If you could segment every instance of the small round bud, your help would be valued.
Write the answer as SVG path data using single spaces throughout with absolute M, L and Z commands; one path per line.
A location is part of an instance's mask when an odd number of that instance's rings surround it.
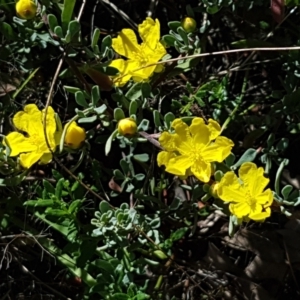
M 219 182 L 214 182 L 210 187 L 210 191 L 209 191 L 211 195 L 215 198 L 219 198 L 218 193 Z
M 123 135 L 124 136 L 130 136 L 134 135 L 137 131 L 137 125 L 135 120 L 131 118 L 127 118 L 119 121 L 118 126 L 118 130 L 119 134 Z
M 197 23 L 196 22 L 193 18 L 189 17 L 186 17 L 182 20 L 181 25 L 186 32 L 189 33 L 195 31 L 196 27 L 197 27 Z
M 36 3 L 32 0 L 19 0 L 16 4 L 16 10 L 18 17 L 24 19 L 28 20 L 34 18 L 36 14 L 37 10 L 37 6 Z
M 69 126 L 66 132 L 65 139 L 65 143 L 69 148 L 73 149 L 77 149 L 81 147 L 86 138 L 86 134 L 85 130 L 81 127 L 80 128 L 74 120 Z

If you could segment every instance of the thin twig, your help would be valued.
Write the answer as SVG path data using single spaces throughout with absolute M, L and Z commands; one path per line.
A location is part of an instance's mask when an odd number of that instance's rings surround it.
M 108 0 L 102 0 L 101 2 L 105 4 L 111 8 L 112 10 L 120 15 L 122 19 L 128 23 L 132 28 L 136 30 L 138 27 L 136 23 L 130 19 L 130 17 L 124 12 L 120 9 L 114 4 Z M 107 7 L 105 5 L 103 6 Z

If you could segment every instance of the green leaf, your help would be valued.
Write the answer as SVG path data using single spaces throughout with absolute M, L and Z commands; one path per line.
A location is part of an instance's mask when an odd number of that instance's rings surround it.
M 169 130 L 171 127 L 171 125 L 175 118 L 174 114 L 172 112 L 168 112 L 164 117 L 165 125 Z
M 123 108 L 118 108 L 120 107 L 114 109 L 114 119 L 117 121 L 119 121 L 125 118 L 125 115 L 122 109 Z
M 99 209 L 102 214 L 108 212 L 106 211 L 111 211 L 112 209 L 112 208 L 108 202 L 104 200 L 102 201 L 101 201 L 99 205 Z
M 219 182 L 222 178 L 224 175 L 224 173 L 220 170 L 219 170 L 215 172 L 214 175 L 215 180 Z
M 134 84 L 128 91 L 125 96 L 126 98 L 132 100 L 130 101 L 136 100 L 141 97 L 142 93 L 141 89 L 142 83 L 140 82 L 138 82 Z
M 95 108 L 97 104 L 100 99 L 100 92 L 99 87 L 100 86 L 96 85 L 92 87 L 91 95 L 92 97 L 92 103 Z
M 251 148 L 247 149 L 237 162 L 230 168 L 233 170 L 235 170 L 236 169 L 244 163 L 247 162 L 251 162 L 255 159 L 257 155 L 257 151 L 254 149 Z
M 168 25 L 171 30 L 176 31 L 177 31 L 177 29 L 180 25 L 181 27 L 181 22 L 177 21 L 170 21 L 172 22 L 168 22 Z
M 288 199 L 291 192 L 292 192 L 293 188 L 291 185 L 287 185 L 283 187 L 281 193 L 282 194 L 284 199 L 286 200 Z
M 137 154 L 133 156 L 134 159 L 140 162 L 147 162 L 149 159 L 149 155 L 146 153 L 142 154 Z
M 61 26 L 56 26 L 54 29 L 54 33 L 60 38 L 62 39 L 64 36 L 63 37 L 63 32 Z
M 113 265 L 107 261 L 101 259 L 97 259 L 96 261 L 95 259 L 95 265 L 99 268 L 103 270 L 104 270 L 112 275 L 114 274 L 115 269 Z
M 70 43 L 76 34 L 80 31 L 81 27 L 79 22 L 76 20 L 74 20 L 70 22 L 68 26 L 68 30 L 66 35 L 65 37 L 65 41 L 66 43 Z
M 110 298 L 110 300 L 130 300 L 130 298 L 127 294 L 121 293 L 117 293 L 113 294 Z
M 106 51 L 106 49 L 111 47 L 112 43 L 112 39 L 110 35 L 107 35 L 107 36 L 103 38 L 101 45 L 101 54 L 103 55 Z
M 58 200 L 61 200 L 62 194 L 62 192 L 64 184 L 65 179 L 63 178 L 59 179 L 59 180 L 56 185 L 55 191 L 55 195 Z
M 179 33 L 185 44 L 186 45 L 190 44 L 189 43 L 187 35 L 187 33 L 181 26 L 177 28 L 177 32 Z
M 47 208 L 45 212 L 45 214 L 53 216 L 59 217 L 63 216 L 68 215 L 68 211 L 59 209 Z
M 219 11 L 219 7 L 217 5 L 213 5 L 215 6 L 207 7 L 207 12 L 210 14 L 214 14 L 218 12 Z
M 283 139 L 279 139 L 281 140 L 277 143 L 276 148 L 277 149 L 281 151 L 282 151 L 286 150 L 289 144 L 289 139 L 287 138 L 281 138 Z
M 165 253 L 160 250 L 155 250 L 153 253 L 156 257 L 162 260 L 164 260 L 168 258 L 169 257 L 165 255 Z
M 120 160 L 120 165 L 124 174 L 126 174 L 130 172 L 130 165 L 127 160 L 123 159 Z
M 162 41 L 167 45 L 165 46 L 170 46 L 174 47 L 174 45 L 176 41 L 175 37 L 171 35 L 165 35 L 162 37 Z
M 84 108 L 88 108 L 89 106 L 85 99 L 84 95 L 82 91 L 79 91 L 75 93 L 75 100 L 77 104 L 84 107 Z
M 134 178 L 138 181 L 140 181 L 144 180 L 145 176 L 145 174 L 139 173 L 134 176 Z
M 80 91 L 80 88 L 76 87 L 66 86 L 64 86 L 64 89 L 68 92 L 74 94 L 79 91 Z
M 75 6 L 76 0 L 64 0 L 64 4 L 63 6 L 61 18 L 63 31 L 66 32 L 69 24 L 71 20 L 73 14 L 74 6 Z
M 115 169 L 113 172 L 114 176 L 116 180 L 124 180 L 125 178 L 125 177 L 122 172 L 118 169 Z
M 97 120 L 97 116 L 95 114 L 94 116 L 81 118 L 78 120 L 78 123 L 91 123 Z
M 92 50 L 98 43 L 98 42 L 100 35 L 100 29 L 98 28 L 96 28 L 93 33 L 91 44 Z
M 136 114 L 138 106 L 138 103 L 134 100 L 130 102 L 129 111 L 129 115 L 131 116 Z
M 53 194 L 54 196 L 55 192 L 55 189 L 52 184 L 48 181 L 47 180 L 43 180 L 43 185 L 45 189 L 48 194 Z
M 151 91 L 151 85 L 147 82 L 143 82 L 141 88 L 142 95 L 144 99 L 150 97 Z
M 107 156 L 109 153 L 110 152 L 113 139 L 115 138 L 118 132 L 117 128 L 113 133 L 112 131 L 112 133 L 107 140 L 105 146 L 105 155 Z
M 285 0 L 285 5 L 289 7 L 300 6 L 300 1 L 298 0 Z
M 226 165 L 230 167 L 232 166 L 234 162 L 236 157 L 235 156 L 233 153 L 229 153 L 231 154 L 225 159 Z
M 170 238 L 173 242 L 179 240 L 185 235 L 188 230 L 188 227 L 184 227 L 180 228 L 174 232 L 170 235 Z
M 52 200 L 46 200 L 40 199 L 38 200 L 29 200 L 23 203 L 24 206 L 41 207 L 49 207 L 53 205 L 54 203 L 54 201 Z
M 57 26 L 58 26 L 58 22 L 56 16 L 52 14 L 48 14 L 47 19 L 48 17 L 48 23 L 51 31 L 54 33 L 56 25 Z
M 143 119 L 138 126 L 138 131 L 147 131 L 149 127 L 149 120 L 145 119 Z
M 160 115 L 159 111 L 155 110 L 153 112 L 153 116 L 155 127 L 158 128 L 162 126 L 161 121 L 161 113 Z
M 82 204 L 82 200 L 78 200 L 80 199 L 73 201 L 70 205 L 68 211 L 71 214 L 73 214 L 78 211 L 78 210 L 81 206 Z
M 106 104 L 103 104 L 99 107 L 94 108 L 94 110 L 98 115 L 102 115 L 106 110 L 107 108 Z

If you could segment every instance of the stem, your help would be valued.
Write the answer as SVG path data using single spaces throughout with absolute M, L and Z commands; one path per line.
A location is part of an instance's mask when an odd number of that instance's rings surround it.
M 238 99 L 236 107 L 233 110 L 229 116 L 225 121 L 221 129 L 221 133 L 226 129 L 229 124 L 234 118 L 234 117 L 242 102 L 247 85 L 247 83 L 249 71 L 246 71 L 246 72 L 243 83 L 241 93 Z

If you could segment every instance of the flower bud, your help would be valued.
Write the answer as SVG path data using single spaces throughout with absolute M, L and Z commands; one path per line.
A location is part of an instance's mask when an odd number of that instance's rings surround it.
M 189 17 L 186 17 L 182 20 L 181 25 L 186 32 L 189 33 L 195 31 L 196 27 L 197 27 L 197 23 L 196 22 L 193 18 Z
M 213 196 L 215 198 L 219 198 L 218 193 L 219 182 L 214 182 L 210 187 L 210 191 L 209 191 L 212 197 Z
M 123 135 L 124 136 L 130 136 L 134 135 L 137 131 L 137 125 L 135 120 L 131 118 L 127 118 L 119 121 L 118 126 L 118 130 L 119 134 Z
M 36 14 L 37 10 L 37 6 L 34 0 L 19 0 L 16 4 L 16 10 L 18 17 L 28 20 L 34 18 Z
M 106 91 L 111 91 L 113 86 L 113 82 L 109 76 L 105 74 L 104 74 L 97 70 L 90 67 L 85 67 L 87 68 L 83 68 L 83 71 L 99 86 L 101 90 Z
M 81 127 L 80 128 L 74 120 L 69 126 L 66 132 L 65 139 L 65 143 L 68 147 L 72 149 L 76 149 L 80 148 L 85 140 L 86 136 L 86 134 L 85 130 Z

